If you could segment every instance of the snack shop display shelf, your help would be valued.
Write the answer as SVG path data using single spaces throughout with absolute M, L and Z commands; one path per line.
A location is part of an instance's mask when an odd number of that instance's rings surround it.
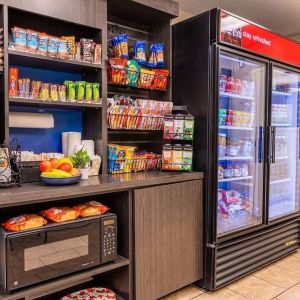
M 254 101 L 255 100 L 254 97 L 245 96 L 237 94 L 233 94 L 225 92 L 220 92 L 220 96 L 224 97 L 228 97 L 232 98 L 241 99 Z
M 102 64 L 97 64 L 79 61 L 73 60 L 63 59 L 47 56 L 32 53 L 23 51 L 20 51 L 12 49 L 8 49 L 9 58 L 10 60 L 10 64 L 23 65 L 34 67 L 54 69 L 60 68 L 64 70 L 77 70 L 100 69 L 102 68 Z
M 287 96 L 291 96 L 292 94 L 293 93 L 287 92 L 276 91 L 272 90 L 272 94 L 275 95 Z
M 218 127 L 220 128 L 218 129 L 222 129 L 235 130 L 243 130 L 250 131 L 254 130 L 254 128 L 248 127 L 241 127 L 222 125 Z
M 166 89 L 151 89 L 151 87 L 147 88 L 148 87 L 140 87 L 136 86 L 136 87 L 125 84 L 120 83 L 108 82 L 108 84 L 110 87 L 111 88 L 117 88 L 122 89 L 127 91 L 128 90 L 133 90 L 150 91 L 161 92 L 165 92 L 168 90 Z
M 252 176 L 246 176 L 244 177 L 237 177 L 229 178 L 219 179 L 218 182 L 228 182 L 233 181 L 246 180 L 251 179 L 254 177 Z
M 22 298 L 29 299 L 35 299 L 44 295 L 46 289 L 48 293 L 54 293 L 63 289 L 71 287 L 86 280 L 90 280 L 92 276 L 94 276 L 116 269 L 129 265 L 129 260 L 121 256 L 117 256 L 119 257 L 113 262 L 83 271 L 57 279 L 31 287 L 10 294 L 0 293 L 0 300 L 14 300 Z M 120 296 L 118 299 L 122 299 Z
M 101 108 L 103 104 L 99 103 L 95 103 L 75 102 L 71 102 L 65 101 L 67 102 L 57 101 L 53 101 L 37 100 L 29 98 L 9 98 L 9 100 L 10 104 L 15 105 L 34 106 L 43 107 L 47 106 L 48 107 L 60 107 L 65 108 L 69 107 L 76 108 Z
M 270 181 L 270 184 L 275 184 L 287 182 L 291 181 L 291 178 L 284 178 L 286 179 L 282 179 Z
M 229 156 L 225 156 L 223 157 L 219 157 L 219 161 L 230 160 L 251 160 L 254 158 L 251 156 L 237 156 L 233 157 Z
M 115 135 L 123 135 L 123 134 L 127 135 L 131 135 L 135 134 L 142 135 L 156 134 L 159 133 L 161 134 L 163 130 L 162 129 L 154 130 L 146 130 L 128 129 L 112 129 L 108 128 L 108 134 Z

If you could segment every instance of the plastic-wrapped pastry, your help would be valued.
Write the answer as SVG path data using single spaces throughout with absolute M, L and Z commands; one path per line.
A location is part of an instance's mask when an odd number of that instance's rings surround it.
M 60 207 L 58 208 L 54 207 L 49 209 L 48 209 L 41 212 L 41 215 L 54 222 L 62 222 L 66 221 L 73 220 L 77 219 L 79 216 L 79 212 L 71 208 L 67 207 Z
M 10 231 L 21 231 L 30 229 L 40 227 L 48 223 L 47 222 L 42 216 L 41 216 L 34 214 L 23 214 L 17 217 L 14 217 L 10 219 L 1 225 L 7 230 Z
M 72 208 L 78 211 L 78 212 L 81 217 L 85 217 L 99 215 L 103 214 L 109 210 L 110 209 L 106 206 L 98 202 L 94 201 L 90 201 L 90 202 L 83 203 L 75 206 Z

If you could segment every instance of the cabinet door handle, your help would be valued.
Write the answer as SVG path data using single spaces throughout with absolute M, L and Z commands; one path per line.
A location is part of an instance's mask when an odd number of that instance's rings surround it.
M 258 136 L 258 163 L 262 163 L 263 157 L 263 127 L 261 126 L 259 126 L 258 131 L 259 129 Z
M 270 142 L 271 148 L 271 163 L 275 164 L 275 149 L 276 145 L 275 141 L 276 133 L 276 128 L 275 126 L 271 126 L 271 133 L 270 131 L 271 135 L 270 134 L 271 138 L 271 144 Z

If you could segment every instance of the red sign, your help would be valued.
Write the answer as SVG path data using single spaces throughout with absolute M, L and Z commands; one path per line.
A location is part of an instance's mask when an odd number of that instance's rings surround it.
M 280 36 L 260 27 L 228 14 L 222 11 L 221 13 L 220 32 L 220 41 L 222 41 L 254 52 L 281 61 L 300 67 L 300 44 Z

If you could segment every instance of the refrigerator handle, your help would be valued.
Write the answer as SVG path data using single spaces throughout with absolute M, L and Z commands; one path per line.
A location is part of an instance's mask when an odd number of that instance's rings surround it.
M 271 126 L 271 133 L 270 131 L 271 141 L 270 143 L 271 147 L 271 163 L 275 164 L 275 145 L 276 147 L 275 142 L 276 132 L 276 128 L 275 126 Z
M 261 126 L 259 126 L 258 129 L 259 130 L 258 135 L 258 163 L 262 163 L 263 157 L 263 152 L 262 148 L 263 142 L 263 127 Z

